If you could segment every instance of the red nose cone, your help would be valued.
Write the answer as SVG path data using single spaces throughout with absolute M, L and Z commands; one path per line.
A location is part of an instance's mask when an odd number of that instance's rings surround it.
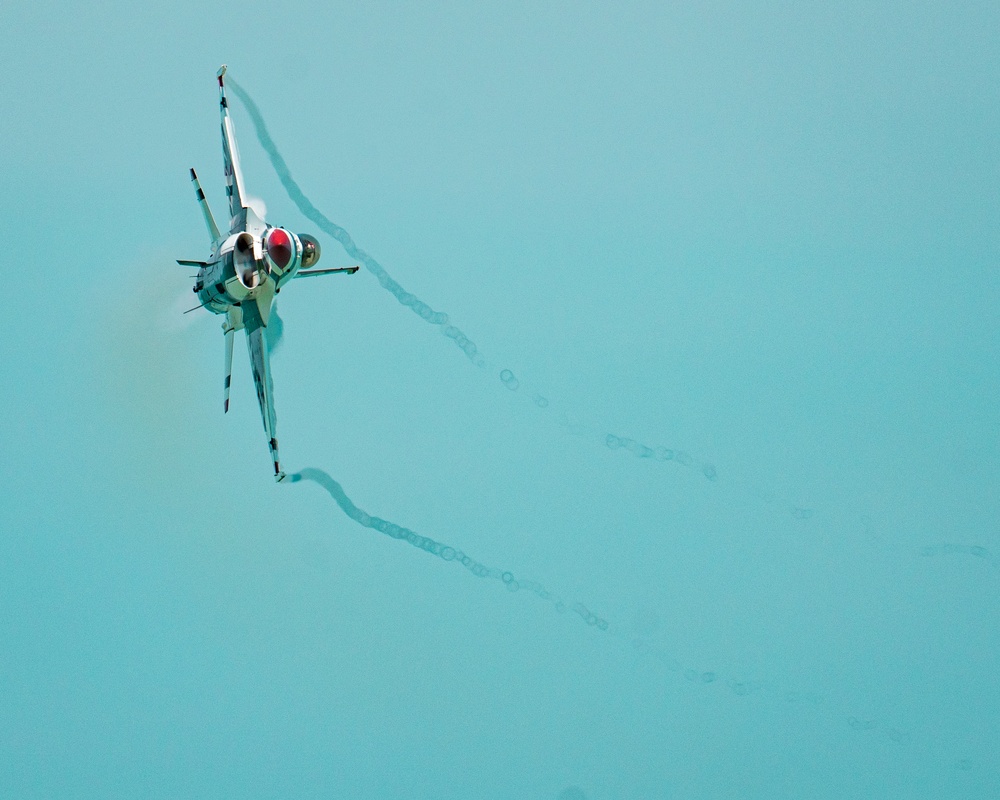
M 291 260 L 292 256 L 292 242 L 287 232 L 279 228 L 275 228 L 270 231 L 267 240 L 267 251 L 270 258 L 279 269 L 285 269 Z

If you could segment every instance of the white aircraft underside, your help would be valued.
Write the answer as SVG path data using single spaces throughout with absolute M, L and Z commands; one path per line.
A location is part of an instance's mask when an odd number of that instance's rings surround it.
M 269 225 L 247 203 L 235 134 L 225 92 L 224 77 L 227 68 L 223 65 L 218 72 L 222 129 L 223 162 L 230 216 L 229 231 L 224 237 L 216 223 L 194 169 L 190 173 L 212 243 L 211 255 L 207 261 L 178 261 L 181 265 L 198 267 L 194 290 L 203 308 L 226 317 L 222 326 L 225 339 L 224 411 L 228 413 L 234 336 L 241 329 L 245 331 L 253 378 L 277 482 L 286 476 L 281 469 L 276 434 L 276 419 L 268 349 L 264 332 L 269 320 L 275 296 L 288 281 L 294 278 L 337 273 L 355 273 L 358 267 L 309 271 L 320 257 L 320 246 L 314 238 L 305 234 L 297 235 L 283 228 Z

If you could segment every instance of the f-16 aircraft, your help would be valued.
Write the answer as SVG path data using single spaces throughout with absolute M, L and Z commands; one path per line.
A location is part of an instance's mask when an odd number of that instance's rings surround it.
M 198 268 L 194 289 L 203 308 L 226 317 L 222 326 L 225 339 L 224 412 L 228 412 L 235 331 L 245 330 L 254 383 L 277 482 L 286 476 L 281 469 L 276 434 L 276 419 L 268 347 L 264 332 L 270 318 L 275 296 L 292 279 L 339 273 L 354 274 L 358 266 L 322 270 L 310 269 L 320 260 L 319 242 L 310 235 L 293 233 L 284 228 L 270 225 L 248 204 L 233 125 L 229 112 L 224 82 L 226 68 L 224 64 L 217 73 L 219 87 L 224 171 L 230 216 L 228 234 L 220 232 L 194 169 L 189 171 L 211 240 L 211 254 L 207 261 L 178 260 L 178 264 Z

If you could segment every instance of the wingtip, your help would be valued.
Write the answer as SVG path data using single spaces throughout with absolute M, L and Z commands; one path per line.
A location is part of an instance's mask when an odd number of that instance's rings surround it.
M 225 74 L 227 69 L 227 65 L 223 63 L 219 68 L 217 72 L 217 77 L 221 80 Z
M 275 482 L 279 483 L 285 480 L 287 476 L 284 471 L 279 471 L 275 476 Z

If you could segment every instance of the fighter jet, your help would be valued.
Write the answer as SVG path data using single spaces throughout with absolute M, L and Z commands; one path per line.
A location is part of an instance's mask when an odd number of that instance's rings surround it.
M 217 73 L 219 87 L 224 171 L 230 216 L 228 232 L 224 235 L 220 232 L 194 169 L 189 172 L 211 241 L 211 256 L 205 261 L 178 260 L 179 264 L 198 269 L 193 290 L 201 304 L 190 310 L 201 308 L 225 316 L 222 326 L 225 344 L 224 413 L 229 409 L 233 349 L 235 331 L 245 330 L 253 377 L 276 480 L 281 481 L 286 475 L 281 469 L 276 434 L 276 418 L 267 342 L 264 333 L 271 315 L 275 296 L 292 279 L 340 273 L 354 274 L 358 266 L 320 270 L 310 269 L 320 260 L 319 242 L 310 235 L 293 233 L 284 228 L 270 225 L 248 204 L 232 119 L 229 113 L 224 81 L 226 68 L 224 64 Z

